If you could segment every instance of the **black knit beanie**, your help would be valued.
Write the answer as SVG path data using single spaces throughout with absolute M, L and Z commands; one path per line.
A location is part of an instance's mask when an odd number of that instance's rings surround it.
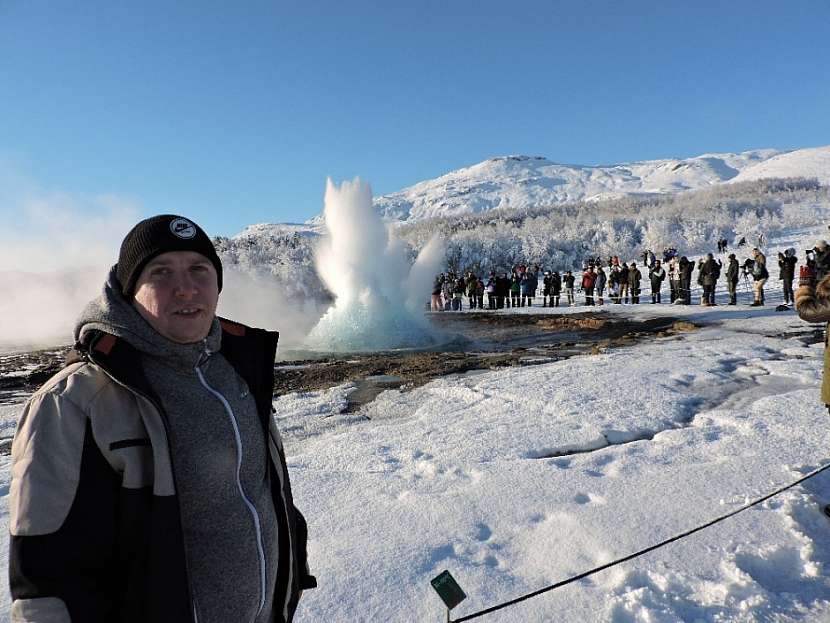
M 144 220 L 135 225 L 122 241 L 115 273 L 122 287 L 123 294 L 129 299 L 133 296 L 136 283 L 143 269 L 150 260 L 163 253 L 174 251 L 191 251 L 201 254 L 210 260 L 216 269 L 218 280 L 218 290 L 222 291 L 222 265 L 211 240 L 199 226 L 189 219 L 175 215 L 159 215 Z

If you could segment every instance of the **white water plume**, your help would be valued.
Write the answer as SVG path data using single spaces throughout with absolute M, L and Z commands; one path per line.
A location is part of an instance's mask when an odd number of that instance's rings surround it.
M 324 215 L 327 234 L 318 247 L 315 259 L 319 275 L 335 298 L 335 302 L 306 339 L 306 346 L 315 350 L 345 352 L 418 347 L 433 344 L 436 338 L 422 312 L 429 299 L 431 282 L 444 260 L 443 243 L 436 236 L 422 249 L 413 265 L 408 262 L 405 246 L 383 222 L 372 206 L 371 187 L 358 179 L 336 186 L 329 178 L 326 189 Z

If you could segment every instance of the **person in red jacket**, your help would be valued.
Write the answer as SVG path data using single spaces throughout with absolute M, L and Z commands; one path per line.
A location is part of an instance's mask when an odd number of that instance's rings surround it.
M 582 286 L 585 296 L 585 305 L 590 306 L 594 306 L 594 286 L 596 278 L 596 274 L 593 270 L 593 268 L 590 264 L 583 273 L 582 278 Z

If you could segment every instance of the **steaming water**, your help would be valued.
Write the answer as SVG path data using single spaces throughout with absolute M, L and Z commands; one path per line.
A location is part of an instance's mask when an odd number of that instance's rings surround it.
M 414 264 L 410 266 L 405 246 L 383 222 L 373 208 L 370 186 L 356 179 L 337 186 L 328 179 L 325 200 L 324 218 L 328 234 L 318 248 L 315 259 L 320 276 L 335 298 L 335 302 L 306 338 L 305 346 L 312 350 L 342 352 L 424 347 L 434 344 L 441 339 L 425 319 L 423 309 L 429 298 L 432 277 L 438 272 L 444 258 L 443 244 L 434 237 L 420 252 Z

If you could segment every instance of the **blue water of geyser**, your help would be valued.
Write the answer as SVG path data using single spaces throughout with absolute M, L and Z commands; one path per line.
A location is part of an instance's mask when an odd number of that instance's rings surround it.
M 345 308 L 331 307 L 305 340 L 305 346 L 311 350 L 337 352 L 361 352 L 382 350 L 420 348 L 432 346 L 440 342 L 440 337 L 423 318 L 417 318 L 404 307 L 381 301 L 374 302 L 367 305 L 355 300 Z

